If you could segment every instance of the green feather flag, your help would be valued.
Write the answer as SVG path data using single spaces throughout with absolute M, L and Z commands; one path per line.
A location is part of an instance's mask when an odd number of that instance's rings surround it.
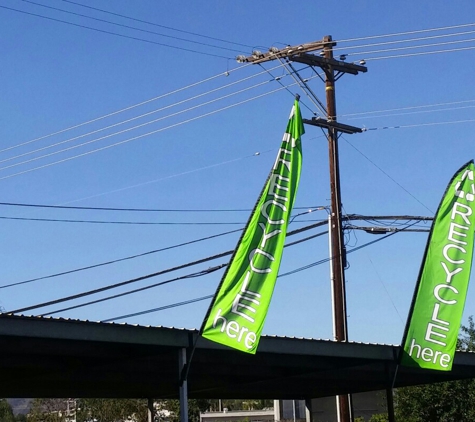
M 299 182 L 302 158 L 301 139 L 304 129 L 298 101 L 296 100 L 291 112 L 286 131 L 274 165 L 260 197 L 237 246 L 203 323 L 201 331 L 202 336 L 215 342 L 252 354 L 256 352 L 275 284 L 281 260 L 287 229 Z

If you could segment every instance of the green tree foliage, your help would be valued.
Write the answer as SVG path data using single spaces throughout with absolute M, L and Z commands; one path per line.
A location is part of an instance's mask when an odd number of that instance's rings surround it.
M 147 401 L 142 399 L 80 399 L 73 401 L 66 399 L 34 399 L 31 410 L 26 420 L 29 422 L 66 422 L 68 419 L 68 410 L 72 417 L 76 410 L 76 421 L 81 422 L 97 421 L 100 422 L 119 422 L 132 420 L 135 422 L 147 422 Z M 0 422 L 5 422 L 1 417 Z
M 388 417 L 387 413 L 382 413 L 380 414 L 376 414 L 371 417 L 368 422 L 388 422 Z
M 398 421 L 411 422 L 471 422 L 475 421 L 475 379 L 463 380 L 401 388 L 396 391 L 396 416 Z M 469 319 L 468 326 L 462 326 L 458 344 L 458 350 L 475 351 L 475 325 L 472 315 Z
M 242 410 L 261 410 L 265 408 L 273 408 L 274 404 L 273 400 L 265 399 L 247 400 L 243 400 L 235 399 L 233 400 L 228 399 L 224 400 L 221 400 L 221 409 L 226 408 L 231 411 Z M 209 401 L 209 411 L 219 411 L 219 400 L 214 399 Z
M 12 409 L 10 405 L 7 401 L 6 399 L 0 399 L 0 421 L 5 422 L 15 422 L 15 420 Z
M 37 399 L 39 398 L 33 400 L 31 409 L 28 418 L 28 422 L 66 422 L 66 413 L 67 405 L 65 399 Z
M 110 422 L 127 421 L 129 417 L 136 422 L 147 422 L 147 401 L 143 399 L 90 399 L 80 399 L 77 404 L 78 408 L 76 418 L 78 422 L 89 421 Z
M 188 417 L 190 422 L 200 422 L 200 412 L 206 411 L 210 409 L 210 400 L 202 399 L 188 399 Z M 163 400 L 159 402 L 159 407 L 162 409 L 166 409 L 171 412 L 171 416 L 167 419 L 173 422 L 178 422 L 180 419 L 180 404 L 178 400 Z
M 199 422 L 200 418 L 200 412 L 204 412 L 210 408 L 210 401 L 203 399 L 189 399 L 188 402 L 188 420 L 191 422 Z M 177 400 L 165 400 L 165 408 L 172 412 L 172 416 L 169 418 L 173 422 L 178 422 L 180 419 L 180 402 Z
M 469 322 L 468 326 L 461 326 L 461 333 L 459 337 L 458 346 L 458 350 L 471 351 L 475 351 L 475 323 L 472 316 L 469 317 Z

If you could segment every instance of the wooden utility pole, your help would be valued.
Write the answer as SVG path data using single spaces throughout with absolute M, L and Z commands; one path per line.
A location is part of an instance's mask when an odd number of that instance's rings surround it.
M 328 128 L 328 135 L 331 205 L 330 216 L 329 220 L 331 237 L 331 256 L 333 304 L 334 340 L 343 342 L 348 340 L 346 302 L 345 270 L 346 252 L 343 240 L 343 234 L 341 216 L 341 203 L 338 148 L 338 131 L 334 128 Z M 325 71 L 325 86 L 328 122 L 336 122 L 337 114 L 336 110 L 335 77 L 333 69 L 329 66 Z M 353 420 L 353 413 L 351 395 L 340 395 L 336 397 L 337 402 L 338 420 L 344 422 Z M 324 49 L 324 57 L 329 60 L 333 60 L 333 45 L 331 37 L 325 37 L 326 45 Z
M 239 56 L 237 61 L 255 63 L 261 63 L 276 59 L 302 63 L 312 67 L 319 67 L 325 72 L 326 113 L 326 119 L 319 118 L 303 119 L 303 123 L 327 129 L 327 136 L 329 152 L 331 207 L 329 220 L 330 244 L 330 260 L 333 308 L 333 326 L 334 340 L 342 342 L 348 342 L 346 304 L 346 294 L 344 269 L 346 264 L 346 253 L 343 238 L 342 224 L 338 146 L 338 131 L 349 134 L 362 132 L 362 129 L 337 122 L 335 87 L 335 80 L 344 73 L 350 73 L 356 75 L 360 72 L 367 72 L 366 66 L 335 60 L 333 56 L 333 48 L 336 44 L 329 35 L 320 42 L 309 43 L 280 49 L 272 49 L 267 53 L 254 52 L 250 57 Z M 349 422 L 353 421 L 352 412 L 351 395 L 336 396 L 338 421 L 343 422 Z M 308 52 L 321 49 L 321 56 L 312 55 Z

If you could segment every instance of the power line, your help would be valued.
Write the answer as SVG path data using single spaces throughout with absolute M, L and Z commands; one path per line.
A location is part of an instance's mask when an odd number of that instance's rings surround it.
M 443 38 L 472 34 L 475 33 L 475 29 L 471 31 L 465 31 L 463 32 L 438 35 L 423 37 L 403 39 L 383 42 L 367 44 L 335 48 L 334 50 L 344 50 L 371 47 L 389 45 L 412 42 Z M 359 53 L 349 53 L 347 55 L 361 54 Z
M 412 221 L 416 220 L 416 223 L 409 225 L 411 226 L 419 222 L 424 221 L 424 222 L 429 221 L 433 221 L 433 217 L 422 216 L 404 215 L 384 215 L 386 216 L 378 215 L 369 215 L 351 214 L 347 214 L 344 219 L 348 221 L 361 220 L 368 221 L 372 221 L 370 222 L 377 221 L 379 225 L 384 221 L 393 221 L 392 225 L 397 221 Z M 407 225 L 407 223 L 399 223 L 399 225 Z
M 47 312 L 38 316 L 47 316 L 52 315 L 74 309 L 95 304 L 125 296 L 135 293 L 147 290 L 167 284 L 185 279 L 200 277 L 206 275 L 210 274 L 219 270 L 227 266 L 227 264 L 222 264 L 217 266 L 209 268 L 205 270 L 168 280 L 160 282 L 150 285 L 128 291 L 92 301 L 86 303 L 80 304 L 57 310 L 52 312 Z
M 262 152 L 257 152 L 253 154 L 213 164 L 190 170 L 179 172 L 181 173 L 176 173 L 136 184 L 127 186 L 96 194 L 85 197 L 78 199 L 65 202 L 66 203 L 71 203 L 85 200 L 123 191 L 126 190 L 135 188 L 165 180 L 180 176 L 187 175 L 200 171 L 205 170 L 238 161 L 246 158 L 258 156 L 275 150 L 267 150 Z
M 123 319 L 142 315 L 168 309 L 202 301 L 213 298 L 214 294 L 209 295 L 189 300 L 175 303 L 168 305 L 139 312 L 129 314 L 109 319 L 103 320 L 100 322 L 110 322 L 114 321 L 118 319 Z
M 20 203 L 0 202 L 0 206 L 11 206 L 18 207 L 39 208 L 56 209 L 77 210 L 83 210 L 106 211 L 141 212 L 163 212 L 184 213 L 195 212 L 199 213 L 204 212 L 249 212 L 253 209 L 169 209 L 160 208 L 156 209 L 152 208 L 125 208 L 103 207 L 70 206 L 58 205 L 36 204 Z M 317 208 L 319 207 L 293 207 L 293 209 L 302 209 Z
M 142 276 L 99 288 L 76 294 L 45 302 L 35 305 L 22 308 L 8 312 L 10 314 L 20 313 L 43 307 L 49 306 L 84 297 L 120 287 L 141 281 L 181 269 L 223 257 L 227 255 L 231 255 L 233 251 L 228 251 L 226 252 L 185 264 L 164 270 Z
M 33 150 L 4 159 L 0 160 L 0 163 L 6 162 L 52 148 L 56 146 L 65 144 L 84 137 L 131 122 L 136 120 L 177 106 L 221 90 L 246 81 L 261 75 L 266 72 L 262 72 L 225 85 L 185 99 L 134 117 L 127 119 L 111 125 L 106 126 L 84 134 L 80 135 Z M 73 147 L 74 148 L 80 147 L 87 144 L 112 137 L 168 118 L 178 115 L 229 97 L 260 86 L 265 84 L 270 81 L 265 81 L 251 86 L 197 105 L 138 125 L 97 138 L 91 141 L 84 142 Z M 60 153 L 68 150 L 67 148 L 50 154 L 48 154 L 8 166 L 0 168 L 0 170 L 6 169 L 40 159 L 44 158 L 48 156 Z M 277 65 L 275 68 L 281 67 Z
M 429 232 L 430 230 L 431 229 L 423 228 L 408 228 L 410 229 L 402 228 L 391 228 L 383 227 L 385 228 L 377 227 L 368 227 L 362 226 L 348 225 L 344 228 L 346 229 L 357 230 L 361 230 L 370 233 L 374 233 L 379 234 L 383 230 L 386 232 L 398 232 L 402 231 L 407 232 Z
M 194 277 L 198 277 L 209 274 L 223 268 L 228 266 L 228 263 L 209 268 L 206 270 L 165 281 L 129 291 L 88 302 L 49 312 L 43 314 L 39 316 L 53 315 L 62 312 L 103 302 L 146 290 L 173 282 Z M 309 237 L 290 243 L 286 244 L 285 247 L 289 247 L 315 238 L 328 233 L 328 230 Z
M 203 296 L 203 297 L 175 303 L 157 308 L 155 308 L 139 312 L 106 319 L 100 322 L 111 322 L 117 320 L 146 314 L 171 308 L 185 305 L 212 298 L 214 294 L 212 295 Z M 327 262 L 331 259 L 330 258 L 326 258 L 315 262 L 298 268 L 289 272 L 277 275 L 279 279 L 280 278 L 300 272 L 309 269 Z M 351 253 L 358 250 L 376 243 L 380 241 L 384 240 L 398 232 L 393 232 L 380 238 L 367 243 L 360 246 L 347 251 L 347 253 Z
M 124 28 L 155 35 L 195 44 L 214 48 L 241 53 L 243 50 L 238 50 L 227 47 L 218 46 L 211 44 L 198 41 L 191 40 L 170 35 L 160 33 L 128 25 L 121 24 L 103 19 L 98 18 L 82 14 L 51 6 L 46 5 L 29 0 L 21 0 L 21 1 L 38 6 L 40 6 L 52 10 L 58 11 L 72 15 L 82 17 L 100 22 L 106 23 Z
M 0 220 L 34 221 L 39 222 L 50 222 L 71 223 L 94 224 L 101 224 L 132 225 L 188 225 L 186 226 L 195 225 L 244 225 L 246 222 L 215 222 L 217 221 L 209 222 L 146 222 L 124 221 L 89 220 L 63 219 L 44 218 L 24 217 L 20 217 L 0 216 Z
M 51 315 L 69 310 L 75 309 L 93 304 L 99 303 L 145 290 L 180 280 L 192 277 L 198 277 L 223 268 L 229 264 L 223 264 L 200 272 L 194 273 L 157 283 L 152 285 L 111 296 L 77 305 L 76 305 L 40 315 L 42 316 Z M 409 231 L 411 226 L 414 226 L 417 222 L 410 224 L 404 229 L 396 230 L 381 238 L 352 249 L 347 252 L 349 253 L 355 251 L 383 240 L 397 232 L 404 231 Z M 280 275 L 278 277 L 284 277 L 313 267 L 329 261 L 329 257 L 315 262 Z M 289 247 L 312 239 L 328 233 L 328 230 L 291 243 L 286 244 L 285 247 Z M 309 226 L 289 233 L 288 235 L 300 233 L 307 230 L 312 227 Z M 26 309 L 26 308 L 10 313 L 17 313 L 33 309 L 33 307 Z M 230 255 L 234 251 L 229 251 L 219 255 L 223 256 L 225 254 Z M 52 303 L 50 303 L 39 306 L 35 306 L 34 308 L 45 306 Z M 144 311 L 143 313 L 151 312 L 154 310 Z M 117 319 L 121 319 L 125 316 L 114 318 Z M 325 224 L 327 222 L 321 222 L 319 225 Z M 159 309 L 167 309 L 168 306 Z M 177 305 L 170 305 L 169 307 L 173 307 Z M 355 217 L 364 217 L 362 216 L 352 216 Z M 211 259 L 215 259 L 215 257 L 211 257 Z M 158 310 L 159 308 L 155 308 L 153 309 Z M 400 216 L 396 218 L 401 218 Z
M 368 255 L 368 259 L 370 262 L 374 272 L 375 272 L 378 280 L 383 287 L 388 297 L 400 320 L 402 324 L 402 326 L 405 326 L 405 324 L 390 294 L 385 284 L 379 274 L 373 262 L 369 256 Z
M 8 151 L 50 137 L 96 122 L 132 109 L 169 96 L 186 90 L 224 76 L 225 75 L 222 73 L 217 74 L 199 81 L 171 91 L 136 104 L 99 117 L 52 133 L 6 148 L 0 149 L 0 153 Z M 250 65 L 246 65 L 242 67 L 229 70 L 228 73 L 230 73 L 242 69 Z
M 475 105 L 471 105 L 465 106 L 446 108 L 442 108 L 429 110 L 422 110 L 407 112 L 395 113 L 375 115 L 356 117 L 350 118 L 347 120 L 358 120 L 372 118 L 394 117 L 399 116 L 405 116 L 418 114 L 429 113 L 441 112 L 445 112 L 449 111 L 450 112 L 459 110 L 463 110 L 471 108 L 475 108 Z
M 427 29 L 409 31 L 396 33 L 392 33 L 372 36 L 354 38 L 348 39 L 338 40 L 337 42 L 339 43 L 357 41 L 380 38 L 391 37 L 406 35 L 410 35 L 420 33 L 440 31 L 459 28 L 475 26 L 475 23 L 469 23 L 467 24 L 462 24 L 450 26 Z
M 179 111 L 147 122 L 106 135 L 69 147 L 33 158 L 2 167 L 0 167 L 0 171 L 15 167 L 35 161 L 55 155 L 91 144 L 121 134 L 126 133 L 139 128 L 173 117 L 213 103 L 264 85 L 269 83 L 271 81 L 264 81 L 231 93 Z M 2 161 L 6 161 L 46 149 L 69 142 L 71 140 L 64 140 L 53 145 L 11 158 Z M 70 139 L 73 140 L 78 138 L 78 137 Z M 154 131 L 149 133 L 155 133 Z
M 412 110 L 422 108 L 426 108 L 443 106 L 452 105 L 457 105 L 467 103 L 471 103 L 475 102 L 473 98 L 472 100 L 468 100 L 449 102 L 429 104 L 416 106 L 412 106 L 397 108 L 377 110 L 363 112 L 353 113 L 348 113 L 339 115 L 338 117 L 345 117 L 362 116 L 370 114 L 383 113 L 398 111 Z
M 300 75 L 295 69 L 290 61 L 285 62 L 280 57 L 279 60 L 287 71 L 290 76 L 295 80 L 298 85 L 307 96 L 314 105 L 318 108 L 324 117 L 328 113 L 325 106 L 307 84 L 307 80 L 300 77 Z M 292 70 L 290 71 L 286 68 L 288 67 Z
M 159 27 L 166 29 L 200 37 L 213 40 L 218 41 L 225 43 L 237 45 L 250 48 L 254 48 L 253 46 L 222 39 L 184 30 L 171 27 L 159 24 L 152 22 L 139 19 L 112 12 L 106 10 L 93 7 L 69 0 L 61 0 L 64 2 L 74 4 L 86 8 L 98 11 L 112 15 L 124 18 L 143 23 Z
M 117 283 L 108 285 L 104 287 L 61 298 L 54 300 L 31 306 L 19 309 L 9 312 L 11 314 L 23 312 L 42 307 L 48 306 L 83 297 L 120 287 L 160 275 L 189 267 L 230 255 L 234 252 L 234 249 L 198 260 L 167 269 L 143 276 Z M 286 236 L 290 236 L 327 224 L 326 220 L 289 232 Z
M 25 280 L 0 286 L 0 289 L 31 283 L 36 281 L 48 279 L 96 268 L 121 262 L 165 251 L 193 244 L 242 231 L 242 228 L 233 230 L 217 234 L 170 246 L 145 252 L 121 258 L 100 263 L 57 273 Z
M 100 263 L 65 271 L 44 276 L 34 278 L 12 283 L 6 285 L 0 286 L 0 289 L 2 289 L 30 283 L 37 281 L 53 278 L 65 275 L 87 270 L 113 264 L 120 262 L 137 258 L 181 247 L 186 246 L 208 240 L 242 231 L 242 228 L 233 230 L 217 234 L 170 246 L 149 251 L 121 258 Z M 297 234 L 307 230 L 305 227 L 300 229 L 297 229 L 289 233 L 289 235 Z M 308 240 L 317 236 L 310 236 L 304 240 Z M 301 243 L 299 241 L 289 244 L 289 246 L 295 243 Z
M 228 60 L 234 58 L 210 53 L 203 52 L 182 47 L 179 47 L 146 39 L 117 33 L 115 32 L 104 30 L 70 22 L 30 12 L 28 12 L 13 8 L 5 6 L 0 6 L 0 8 L 24 14 L 41 18 L 65 24 L 106 34 L 111 35 L 117 36 L 123 38 L 144 42 L 165 47 L 198 54 L 219 58 Z
M 414 199 L 421 205 L 425 208 L 432 213 L 434 212 L 429 208 L 414 195 L 398 182 L 367 156 L 356 147 L 344 137 L 341 138 L 350 146 L 355 150 L 375 167 L 393 182 Z
M 453 41 L 449 41 L 437 43 L 426 44 L 411 46 L 399 47 L 391 48 L 376 50 L 366 51 L 346 54 L 347 56 L 354 55 L 364 56 L 370 54 L 385 52 L 400 51 L 402 50 L 419 49 L 430 47 L 457 44 L 471 42 L 475 41 L 475 38 L 460 40 Z
M 408 128 L 412 128 L 428 126 L 444 125 L 451 124 L 458 124 L 475 122 L 475 119 L 466 119 L 462 120 L 450 121 L 437 122 L 425 123 L 405 125 L 390 126 L 378 127 L 369 128 L 365 128 L 364 131 L 378 130 L 397 129 Z
M 242 231 L 242 229 L 238 229 L 232 230 L 223 233 L 219 233 L 211 236 L 204 237 L 175 245 L 149 251 L 138 254 L 99 263 L 100 264 L 89 265 L 85 267 L 76 268 L 72 270 L 65 271 L 40 277 L 37 277 L 0 286 L 0 289 L 22 285 L 31 283 L 35 281 L 44 280 L 78 272 L 113 264 L 120 262 L 145 256 L 189 245 L 211 239 Z M 320 234 L 311 236 L 286 245 L 289 246 L 312 239 L 328 232 L 323 232 Z M 293 233 L 300 233 L 299 229 Z
M 281 81 L 282 77 L 285 77 L 283 76 L 275 76 L 270 72 L 274 69 L 265 69 L 265 67 L 261 64 L 258 65 L 262 68 L 277 82 L 293 96 L 296 95 L 289 90 Z M 301 104 L 307 108 L 313 115 L 318 114 L 308 106 L 302 101 L 301 100 Z M 300 88 L 302 89 L 303 88 L 299 85 Z
M 471 50 L 475 49 L 475 46 L 471 47 L 464 47 L 453 49 L 440 50 L 415 53 L 410 53 L 399 55 L 386 56 L 378 57 L 373 57 L 365 58 L 366 61 L 375 60 L 382 60 L 394 58 L 398 58 L 413 57 L 417 56 L 433 54 L 437 54 L 451 52 L 455 52 L 462 51 Z
M 90 224 L 123 225 L 170 225 L 174 226 L 179 225 L 191 226 L 216 225 L 244 225 L 246 222 L 219 222 L 215 221 L 207 222 L 198 221 L 178 222 L 174 221 L 170 222 L 151 222 L 129 221 L 96 220 L 74 219 L 45 218 L 27 217 L 22 217 L 0 216 L 0 220 L 28 221 L 43 222 L 68 223 Z
M 291 84 L 283 88 L 278 88 L 270 91 L 236 103 L 194 117 L 159 129 L 114 143 L 109 145 L 69 157 L 50 163 L 5 176 L 0 177 L 0 180 L 4 180 L 10 178 L 55 165 L 78 158 L 101 151 L 120 145 L 157 133 L 200 119 L 249 102 L 256 100 L 265 96 L 270 95 L 295 84 Z

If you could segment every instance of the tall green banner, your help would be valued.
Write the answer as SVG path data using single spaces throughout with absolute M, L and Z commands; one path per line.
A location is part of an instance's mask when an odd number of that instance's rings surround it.
M 255 207 L 218 288 L 202 327 L 201 332 L 202 336 L 213 341 L 255 355 L 273 292 L 280 264 L 289 219 L 299 183 L 302 158 L 301 145 L 301 136 L 304 131 L 298 100 L 295 100 L 285 134 L 275 162 Z
M 447 371 L 451 370 L 469 282 L 472 261 L 475 224 L 474 220 L 475 202 L 474 165 L 473 159 L 459 169 L 450 182 L 434 219 L 414 295 L 403 341 L 401 360 L 402 365 Z

